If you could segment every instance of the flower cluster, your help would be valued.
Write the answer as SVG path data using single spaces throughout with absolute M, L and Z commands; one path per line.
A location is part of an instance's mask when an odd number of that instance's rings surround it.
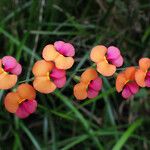
M 37 61 L 33 66 L 32 71 L 34 77 L 33 82 L 33 86 L 27 83 L 24 83 L 16 86 L 13 90 L 13 92 L 9 92 L 6 96 L 4 100 L 4 104 L 7 111 L 15 114 L 20 118 L 25 118 L 36 111 L 37 107 L 36 92 L 37 91 L 44 94 L 48 94 L 53 92 L 57 88 L 61 88 L 65 86 L 67 78 L 66 75 L 68 70 L 73 66 L 74 62 L 75 49 L 72 44 L 61 41 L 57 41 L 53 44 L 49 44 L 45 46 L 42 52 L 42 59 Z M 74 86 L 73 91 L 74 95 L 77 100 L 83 100 L 87 98 L 91 99 L 97 97 L 100 91 L 101 91 L 103 82 L 100 76 L 107 77 L 113 76 L 114 78 L 117 74 L 116 81 L 116 88 L 117 92 L 121 92 L 122 98 L 128 99 L 134 95 L 139 91 L 140 87 L 150 87 L 150 58 L 141 58 L 139 61 L 139 67 L 132 66 L 125 68 L 122 72 L 116 73 L 117 68 L 122 66 L 124 61 L 121 52 L 118 48 L 114 46 L 106 47 L 102 45 L 97 45 L 92 49 L 90 54 L 90 58 L 95 64 L 88 68 L 83 72 L 79 78 L 79 82 Z M 0 89 L 5 90 L 9 89 L 15 86 L 17 82 L 19 76 L 22 72 L 22 67 L 13 56 L 4 56 L 0 61 Z M 96 68 L 94 67 L 96 64 Z

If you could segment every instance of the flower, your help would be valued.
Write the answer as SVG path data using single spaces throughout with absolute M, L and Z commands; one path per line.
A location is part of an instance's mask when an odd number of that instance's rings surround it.
M 23 119 L 24 118 L 28 117 L 28 116 L 36 111 L 37 105 L 37 101 L 35 100 L 36 94 L 36 93 L 33 87 L 30 85 L 26 83 L 24 84 L 19 85 L 16 91 L 17 92 L 11 92 L 7 94 L 4 100 L 4 104 L 7 111 L 11 113 L 15 113 L 18 117 Z
M 139 70 L 138 68 L 135 74 L 135 79 L 138 85 L 142 87 L 150 87 L 150 59 L 148 58 L 141 58 L 139 61 Z
M 42 93 L 43 93 L 47 94 L 52 92 L 57 88 L 55 87 L 60 88 L 61 88 L 65 85 L 66 81 L 66 74 L 65 70 L 60 69 L 56 68 L 56 67 L 53 62 L 50 61 L 40 60 L 36 62 L 33 67 L 32 71 L 35 77 L 34 80 L 33 85 L 36 90 Z
M 6 56 L 1 59 L 0 60 L 0 89 L 3 89 L 4 90 L 12 88 L 16 83 L 18 78 L 17 76 L 21 74 L 22 70 L 22 66 L 18 63 L 14 57 L 10 56 Z
M 57 41 L 53 44 L 55 45 L 50 44 L 45 46 L 42 53 L 43 58 L 47 61 L 53 61 L 58 69 L 64 69 L 64 70 L 68 69 L 72 67 L 74 63 L 74 59 L 72 58 L 75 54 L 75 50 L 72 44 L 63 42 L 64 41 Z
M 102 79 L 98 77 L 98 76 L 97 72 L 93 69 L 92 68 L 88 68 L 85 72 L 83 72 L 80 79 L 80 83 L 76 84 L 74 87 L 74 97 L 75 95 L 76 99 L 81 100 L 88 98 L 86 97 L 90 98 L 93 98 L 97 96 L 102 87 Z
M 117 92 L 122 92 L 122 96 L 126 99 L 130 98 L 131 96 L 135 94 L 139 91 L 139 87 L 135 80 L 135 76 L 136 68 L 134 67 L 128 67 L 127 69 L 122 72 L 118 74 L 116 81 L 116 88 Z
M 120 51 L 117 47 L 113 46 L 111 46 L 107 48 L 106 47 L 102 45 L 97 45 L 99 46 L 95 46 L 92 50 L 90 56 L 91 60 L 97 64 L 97 71 L 103 75 L 104 76 L 111 76 L 115 73 L 116 69 L 116 67 L 119 67 L 123 65 L 123 58 L 120 53 Z

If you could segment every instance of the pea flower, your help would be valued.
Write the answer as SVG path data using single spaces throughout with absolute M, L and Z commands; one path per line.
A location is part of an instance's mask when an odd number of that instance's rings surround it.
M 24 118 L 28 117 L 28 116 L 36 111 L 37 105 L 37 101 L 35 100 L 36 94 L 36 93 L 33 87 L 30 85 L 26 83 L 24 84 L 19 85 L 16 91 L 17 92 L 11 92 L 7 94 L 4 100 L 4 104 L 7 111 L 11 113 L 15 113 L 18 117 L 23 119 Z
M 47 94 L 52 92 L 57 88 L 61 88 L 65 85 L 66 81 L 66 74 L 65 70 L 60 69 L 56 68 L 56 67 L 53 62 L 50 61 L 40 60 L 36 62 L 33 67 L 32 71 L 35 77 L 34 80 L 33 85 L 36 90 L 42 93 L 43 93 Z
M 6 56 L 1 59 L 0 60 L 0 89 L 4 90 L 12 88 L 16 83 L 18 78 L 17 76 L 21 74 L 22 70 L 22 69 L 21 65 L 17 62 L 15 58 L 11 56 Z
M 122 92 L 122 97 L 126 99 L 130 98 L 132 96 L 138 92 L 139 91 L 139 87 L 135 80 L 135 76 L 136 68 L 134 67 L 128 67 L 127 69 L 122 72 L 118 74 L 116 81 L 116 89 L 118 92 Z
M 74 87 L 74 97 L 75 95 L 76 99 L 81 100 L 88 98 L 86 97 L 91 98 L 95 98 L 98 94 L 102 87 L 102 79 L 98 77 L 98 76 L 97 72 L 93 69 L 92 68 L 88 68 L 85 72 L 83 72 L 80 79 L 80 83 L 76 84 Z
M 139 70 L 138 68 L 135 74 L 135 79 L 138 85 L 142 87 L 150 87 L 150 59 L 148 58 L 141 58 L 139 61 Z
M 72 58 L 75 54 L 75 50 L 72 44 L 63 42 L 64 41 L 57 41 L 53 44 L 55 45 L 50 44 L 44 47 L 42 54 L 43 58 L 47 61 L 53 61 L 58 69 L 64 69 L 64 70 L 68 69 L 72 67 L 74 63 L 74 59 Z
M 97 71 L 104 76 L 111 76 L 115 73 L 116 69 L 116 67 L 119 67 L 123 65 L 123 57 L 121 55 L 120 51 L 117 47 L 113 46 L 111 46 L 107 48 L 106 47 L 102 45 L 97 45 L 99 46 L 95 46 L 92 50 L 90 56 L 91 60 L 97 64 Z

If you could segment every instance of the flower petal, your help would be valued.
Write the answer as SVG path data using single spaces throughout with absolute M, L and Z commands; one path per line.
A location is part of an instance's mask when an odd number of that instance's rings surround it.
M 148 58 L 141 58 L 139 61 L 139 66 L 143 71 L 147 71 L 150 67 L 150 59 Z
M 138 85 L 142 87 L 143 87 L 147 86 L 145 84 L 145 80 L 146 74 L 143 70 L 139 69 L 138 69 L 135 74 L 135 79 Z
M 64 77 L 66 75 L 66 71 L 61 69 L 59 69 L 55 67 L 55 69 L 54 67 L 50 75 L 51 78 L 56 78 L 56 79 Z
M 127 80 L 134 80 L 135 78 L 135 76 L 136 68 L 132 66 L 127 68 L 126 69 L 124 72 Z
M 19 95 L 23 100 L 27 100 L 27 99 L 31 100 L 35 99 L 36 95 L 35 89 L 30 85 L 26 83 L 24 84 L 22 84 L 18 86 L 17 91 L 17 92 Z
M 92 80 L 96 79 L 98 76 L 97 72 L 95 72 L 97 71 L 92 68 L 88 68 L 82 73 L 80 81 L 83 82 L 88 83 Z
M 98 77 L 99 78 L 94 79 L 96 80 L 91 81 L 90 85 L 89 83 L 89 88 L 90 88 L 96 91 L 100 91 L 102 87 L 102 79 Z
M 4 72 L 5 73 L 0 74 L 0 89 L 3 89 L 4 90 L 12 88 L 14 85 L 15 87 L 15 85 L 17 81 L 17 76 L 15 75 L 8 74 Z
M 64 69 L 64 70 L 68 69 L 72 67 L 74 63 L 74 59 L 71 57 L 64 57 L 64 56 L 60 54 L 55 60 L 55 64 L 58 69 Z
M 44 60 L 40 60 L 36 62 L 33 67 L 32 71 L 35 76 L 46 76 L 47 74 L 48 73 L 53 69 L 54 65 L 53 63 L 49 61 L 50 62 L 48 62 Z
M 52 82 L 46 77 L 36 77 L 33 83 L 34 88 L 38 91 L 42 93 L 43 93 L 47 94 L 52 92 L 56 89 L 56 85 Z
M 91 98 L 89 99 L 97 97 L 99 92 L 94 90 L 90 88 L 88 90 L 88 98 Z
M 81 83 L 76 84 L 74 87 L 74 96 L 75 96 L 77 100 L 82 100 L 87 98 L 87 90 L 86 92 L 87 85 L 81 82 Z
M 6 110 L 12 113 L 15 113 L 17 110 L 19 105 L 18 100 L 19 102 L 20 98 L 18 94 L 19 93 L 13 92 L 9 93 L 8 93 L 5 98 L 4 101 L 4 103 Z
M 110 64 L 104 61 L 101 61 L 101 62 L 97 64 L 97 71 L 103 75 L 104 76 L 111 76 L 115 73 L 116 69 L 116 66 Z
M 150 76 L 147 76 L 145 79 L 145 85 L 148 87 L 150 87 Z
M 2 63 L 4 66 L 4 70 L 6 71 L 10 71 L 8 70 L 14 68 L 17 64 L 17 62 L 15 58 L 11 56 L 6 56 L 2 58 Z
M 14 68 L 10 70 L 11 73 L 16 75 L 20 75 L 22 71 L 22 67 L 18 62 L 17 64 Z
M 132 95 L 133 95 L 128 86 L 125 86 L 122 92 L 122 97 L 126 99 L 130 98 Z
M 107 59 L 117 59 L 120 55 L 121 57 L 120 52 L 120 51 L 117 47 L 113 46 L 109 46 L 111 47 L 108 47 L 107 54 Z
M 123 64 L 123 57 L 120 55 L 118 58 L 109 60 L 109 62 L 110 62 L 117 67 L 121 67 Z
M 42 53 L 42 57 L 47 61 L 54 61 L 59 54 L 56 50 L 54 46 L 52 44 L 48 44 L 50 45 L 45 46 Z
M 134 81 L 132 82 L 127 83 L 128 86 L 132 94 L 136 94 L 139 90 L 139 88 L 138 84 Z
M 24 104 L 22 104 L 26 111 L 30 114 L 34 113 L 36 111 L 37 105 L 37 101 L 35 100 L 28 100 L 26 101 L 22 103 Z
M 90 54 L 90 57 L 92 61 L 97 63 L 98 62 L 103 61 L 106 53 L 107 52 L 107 48 L 106 47 L 102 45 L 97 45 L 99 46 L 95 46 L 92 50 Z
M 53 81 L 57 88 L 61 88 L 65 85 L 66 81 L 66 77 L 64 75 L 64 77 L 56 79 L 53 80 Z
M 23 104 L 21 104 L 18 108 L 16 112 L 16 116 L 22 119 L 23 119 L 29 116 L 30 115 L 29 112 L 25 111 L 27 110 L 25 109 Z

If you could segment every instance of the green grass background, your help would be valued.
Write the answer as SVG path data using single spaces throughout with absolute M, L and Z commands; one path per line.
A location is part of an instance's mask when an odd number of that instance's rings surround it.
M 43 48 L 46 44 L 55 42 L 57 40 L 62 40 L 72 42 L 76 48 L 75 65 L 71 69 L 67 71 L 67 84 L 63 89 L 57 90 L 51 94 L 45 95 L 38 93 L 37 98 L 39 103 L 37 112 L 25 120 L 21 120 L 6 111 L 3 105 L 3 99 L 8 91 L 0 91 L 0 150 L 91 150 L 150 150 L 150 121 L 149 117 L 150 113 L 150 90 L 145 88 L 141 89 L 137 95 L 129 101 L 123 100 L 120 95 L 115 92 L 115 77 L 104 78 L 103 90 L 95 99 L 78 102 L 75 99 L 72 92 L 73 86 L 76 82 L 75 77 L 80 76 L 83 70 L 93 64 L 89 58 L 90 51 L 93 46 L 99 44 L 103 44 L 107 46 L 112 45 L 119 47 L 124 57 L 125 62 L 123 68 L 117 70 L 117 72 L 130 65 L 138 66 L 138 59 L 142 57 L 150 57 L 150 4 L 149 0 L 74 0 L 0 0 L 0 57 L 7 55 L 11 55 L 17 58 L 23 66 L 23 72 L 19 79 L 18 83 L 27 82 L 31 83 L 32 75 L 31 70 L 35 61 L 41 58 L 41 53 Z

